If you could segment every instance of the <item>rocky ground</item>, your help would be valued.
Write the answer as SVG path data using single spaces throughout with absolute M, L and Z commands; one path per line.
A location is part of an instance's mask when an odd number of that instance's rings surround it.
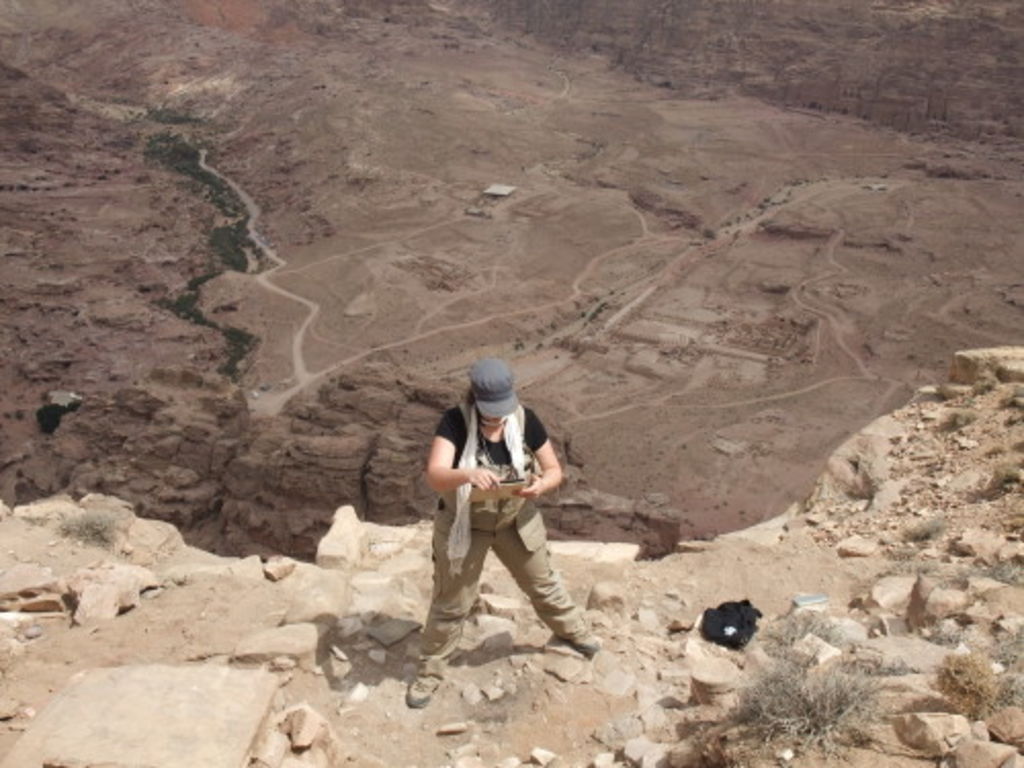
M 107 496 L 61 497 L 2 510 L 0 754 L 3 768 L 118 765 L 177 766 L 460 766 L 821 766 L 1013 766 L 1024 743 L 1022 548 L 1024 437 L 1024 349 L 1006 348 L 957 355 L 951 383 L 921 389 L 912 403 L 875 422 L 838 449 L 807 500 L 776 520 L 710 541 L 681 540 L 674 555 L 640 562 L 635 545 L 553 541 L 554 561 L 604 645 L 592 662 L 552 643 L 504 571 L 491 561 L 451 675 L 427 710 L 408 711 L 403 699 L 429 594 L 429 525 L 390 527 L 361 522 L 352 507 L 340 507 L 312 565 L 279 556 L 223 558 L 186 546 L 174 526 L 137 517 L 126 503 Z M 763 613 L 755 639 L 739 652 L 706 642 L 695 624 L 705 608 L 745 597 Z M 991 687 L 949 684 L 955 665 L 982 664 L 971 674 Z M 807 700 L 830 717 L 779 706 L 779 698 Z

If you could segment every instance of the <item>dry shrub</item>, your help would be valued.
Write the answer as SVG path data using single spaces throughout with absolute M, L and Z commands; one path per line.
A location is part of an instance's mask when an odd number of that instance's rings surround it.
M 949 413 L 939 426 L 940 430 L 946 432 L 952 432 L 960 430 L 974 422 L 979 417 L 976 411 L 964 409 L 957 409 Z
M 991 392 L 998 386 L 999 382 L 995 375 L 989 371 L 983 371 L 978 377 L 971 387 L 972 393 L 977 395 Z
M 1024 567 L 1012 561 L 1005 561 L 994 564 L 981 572 L 988 577 L 1012 586 L 1024 586 Z
M 942 534 L 946 528 L 946 523 L 944 518 L 940 516 L 935 517 L 910 524 L 903 531 L 902 537 L 905 542 L 912 543 L 918 543 L 933 540 Z
M 877 715 L 878 688 L 875 681 L 863 675 L 832 668 L 828 669 L 814 668 L 790 661 L 780 661 L 743 691 L 736 718 L 769 741 L 780 738 L 795 740 L 808 748 L 830 752 L 842 743 L 858 740 L 865 726 Z
M 1020 708 L 1024 708 L 1024 675 L 1018 674 L 1011 674 L 1004 677 L 1001 682 L 999 687 L 999 691 L 995 705 L 995 709 L 1000 709 L 1011 706 Z
M 994 500 L 1021 487 L 1021 483 L 1024 478 L 1024 471 L 1019 463 L 1004 462 L 999 464 L 993 469 L 993 473 L 985 487 L 978 493 L 982 499 Z
M 945 620 L 936 625 L 931 631 L 928 637 L 929 641 L 938 645 L 954 648 L 965 642 L 967 635 L 966 630 L 953 620 Z
M 767 627 L 762 637 L 762 641 L 767 651 L 774 656 L 786 657 L 792 653 L 792 646 L 808 634 L 813 634 L 834 646 L 841 647 L 849 644 L 842 632 L 831 621 L 827 615 L 814 611 L 804 610 L 792 613 L 774 622 Z
M 86 544 L 106 549 L 110 549 L 115 542 L 117 522 L 115 517 L 107 512 L 97 511 L 87 511 L 80 515 L 67 518 L 61 522 L 59 529 L 60 534 Z
M 962 396 L 970 391 L 969 386 L 950 383 L 942 383 L 937 388 L 937 394 L 945 401 L 950 401 Z
M 978 651 L 967 655 L 949 654 L 938 669 L 937 686 L 939 690 L 956 710 L 972 719 L 980 719 L 990 712 L 996 702 L 999 691 L 998 679 L 992 668 L 992 663 L 988 656 Z
M 1013 671 L 1024 658 L 1024 627 L 1020 627 L 1014 632 L 996 634 L 993 658 L 1005 668 Z

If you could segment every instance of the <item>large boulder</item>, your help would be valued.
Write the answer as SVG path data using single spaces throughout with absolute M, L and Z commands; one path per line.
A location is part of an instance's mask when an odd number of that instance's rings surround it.
M 961 715 L 942 713 L 915 713 L 894 716 L 891 722 L 899 739 L 908 746 L 931 757 L 940 757 L 951 752 L 964 740 L 970 737 L 971 725 L 967 718 Z
M 317 547 L 316 564 L 322 568 L 333 569 L 352 569 L 358 567 L 366 553 L 367 547 L 368 535 L 354 508 L 350 505 L 340 506 L 336 511 L 330 528 Z
M 83 625 L 110 619 L 138 605 L 142 591 L 159 586 L 160 582 L 152 572 L 140 566 L 109 562 L 105 562 L 79 570 L 68 579 L 68 586 L 75 600 L 74 622 Z
M 332 624 L 348 610 L 350 603 L 349 579 L 346 575 L 336 571 L 325 570 L 305 563 L 299 563 L 292 575 L 279 584 L 289 598 L 289 605 L 283 623 L 305 623 Z

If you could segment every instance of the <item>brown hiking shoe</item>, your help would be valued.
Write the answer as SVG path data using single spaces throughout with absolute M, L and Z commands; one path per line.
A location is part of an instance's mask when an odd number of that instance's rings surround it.
M 592 659 L 602 648 L 597 638 L 593 635 L 587 635 L 578 639 L 571 639 L 561 638 L 562 641 L 571 647 L 576 651 L 588 659 Z
M 426 707 L 431 700 L 434 693 L 440 685 L 440 679 L 435 677 L 418 675 L 410 684 L 407 690 L 406 699 L 406 703 L 409 708 L 420 709 Z

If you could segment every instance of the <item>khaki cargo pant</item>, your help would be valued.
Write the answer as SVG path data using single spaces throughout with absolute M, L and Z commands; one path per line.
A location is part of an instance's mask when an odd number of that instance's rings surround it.
M 419 675 L 443 678 L 449 657 L 455 652 L 461 639 L 463 623 L 477 599 L 480 578 L 487 553 L 492 549 L 531 601 L 538 616 L 558 637 L 569 640 L 583 639 L 587 632 L 581 614 L 559 578 L 550 566 L 545 529 L 540 514 L 532 504 L 527 503 L 511 519 L 494 511 L 474 509 L 471 520 L 472 530 L 470 547 L 459 574 L 451 573 L 447 556 L 448 535 L 454 520 L 454 504 L 449 503 L 436 514 L 433 541 L 434 571 L 433 597 L 422 636 Z

